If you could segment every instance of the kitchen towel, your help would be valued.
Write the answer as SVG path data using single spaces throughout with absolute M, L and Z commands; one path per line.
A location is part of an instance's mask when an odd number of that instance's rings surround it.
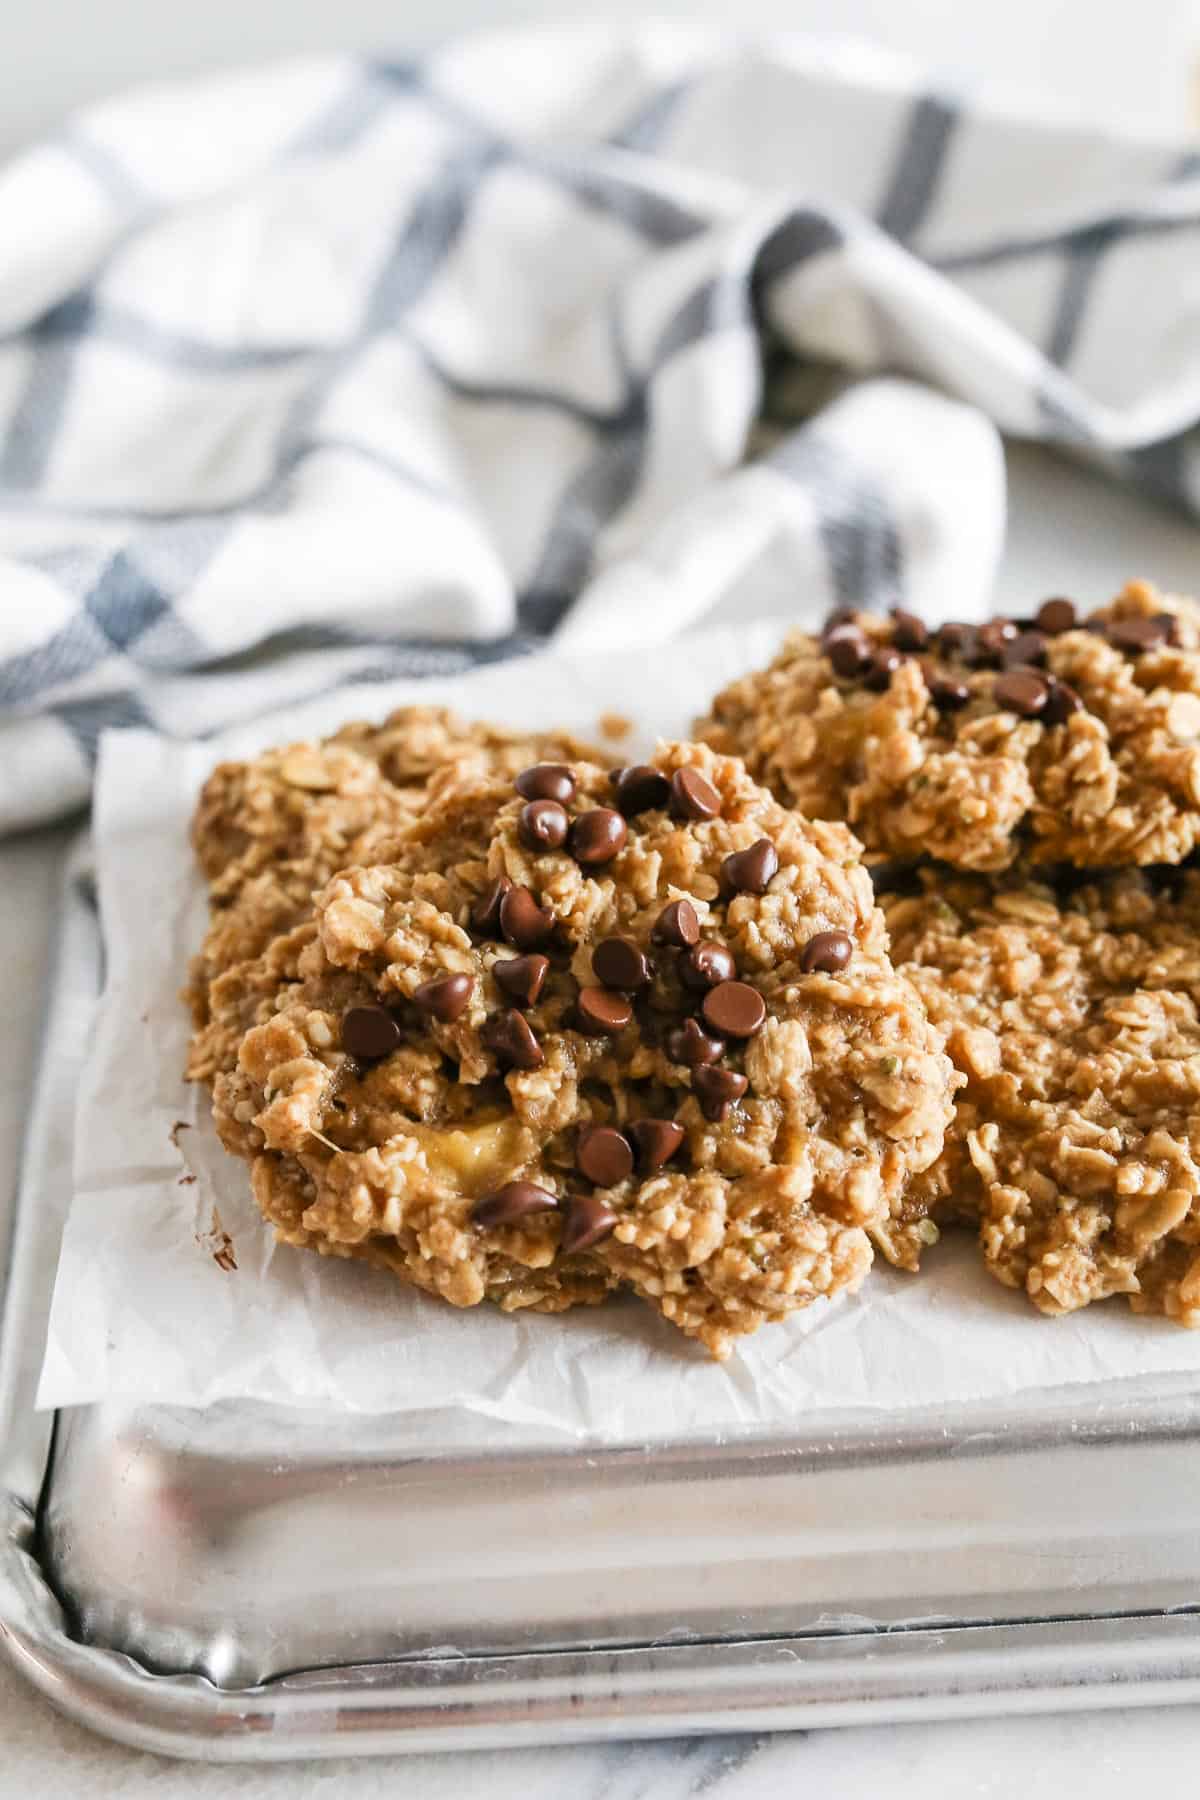
M 323 57 L 147 90 L 87 111 L 0 174 L 0 830 L 54 817 L 86 799 L 100 731 L 121 724 L 193 736 L 343 682 L 443 672 L 527 650 L 553 633 L 575 654 L 606 643 L 643 653 L 694 623 L 776 612 L 808 621 L 833 602 L 904 603 L 967 616 L 983 611 L 1004 525 L 999 430 L 1054 441 L 1194 508 L 1200 407 L 1200 156 L 1091 127 L 1041 124 L 959 101 L 907 66 L 863 52 L 654 24 L 523 29 L 466 39 L 415 61 Z

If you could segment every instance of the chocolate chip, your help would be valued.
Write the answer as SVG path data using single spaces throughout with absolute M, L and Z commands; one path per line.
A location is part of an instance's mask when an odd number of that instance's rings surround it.
M 1019 665 L 1038 666 L 1045 664 L 1047 649 L 1047 638 L 1038 628 L 1020 632 L 1006 644 L 1002 652 L 1003 666 L 1010 667 Z
M 1055 636 L 1070 630 L 1076 626 L 1078 614 L 1075 604 L 1069 599 L 1061 597 L 1055 597 L 1045 600 L 1038 609 L 1036 616 L 1037 627 L 1048 636 Z
M 823 640 L 823 649 L 836 675 L 846 679 L 855 679 L 871 664 L 872 651 L 867 635 L 855 624 L 842 624 L 827 633 Z
M 1015 712 L 1019 717 L 1034 718 L 1046 707 L 1049 694 L 1049 683 L 1038 671 L 1027 668 L 1017 668 L 1000 675 L 994 684 L 993 697 L 998 707 Z
M 724 945 L 710 941 L 695 945 L 679 962 L 679 975 L 684 985 L 693 991 L 702 993 L 734 978 L 737 972 L 734 956 Z
M 736 980 L 727 980 L 707 993 L 702 1005 L 703 1018 L 709 1027 L 724 1036 L 739 1039 L 749 1038 L 760 1030 L 766 1018 L 766 1008 L 761 994 L 749 984 Z
M 569 847 L 577 862 L 586 867 L 605 864 L 618 855 L 627 842 L 627 827 L 620 813 L 608 808 L 598 808 L 576 816 L 570 830 Z
M 885 893 L 910 894 L 914 895 L 920 892 L 920 884 L 916 866 L 896 859 L 882 859 L 866 865 L 876 894 Z
M 510 884 L 508 891 L 501 898 L 499 908 L 499 925 L 504 938 L 518 950 L 530 950 L 546 942 L 554 926 L 553 915 L 541 907 L 530 890 L 522 886 L 515 887 Z
M 1069 683 L 1053 675 L 1046 675 L 1045 680 L 1050 689 L 1042 715 L 1042 725 L 1065 725 L 1072 714 L 1083 712 L 1083 701 Z
M 566 1255 L 586 1250 L 611 1235 L 618 1221 L 616 1214 L 598 1195 L 572 1195 L 566 1203 L 566 1214 L 559 1246 L 561 1254 Z
M 889 687 L 892 676 L 905 660 L 898 648 L 884 647 L 875 652 L 872 662 L 865 675 L 865 684 L 870 690 L 882 692 Z
M 621 813 L 628 819 L 647 811 L 666 808 L 670 794 L 670 784 L 665 774 L 651 765 L 636 765 L 622 770 L 616 783 L 616 801 Z
M 412 998 L 419 1010 L 444 1023 L 449 1023 L 458 1019 L 469 1005 L 474 987 L 474 979 L 464 972 L 428 980 L 414 991 Z
M 652 1173 L 663 1167 L 675 1154 L 683 1143 L 685 1135 L 684 1128 L 673 1120 L 646 1118 L 630 1123 L 627 1133 L 636 1146 L 640 1168 L 646 1174 Z
M 527 801 L 549 800 L 566 805 L 574 797 L 577 785 L 576 778 L 572 770 L 564 765 L 546 763 L 532 766 L 519 773 L 515 779 L 516 790 Z
M 842 626 L 855 623 L 857 619 L 857 609 L 852 607 L 841 607 L 833 610 L 826 618 L 821 629 L 822 640 Z
M 560 803 L 551 799 L 539 799 L 527 803 L 521 810 L 518 823 L 518 838 L 526 848 L 535 851 L 552 850 L 561 847 L 566 840 L 570 822 L 566 811 Z
M 723 885 L 730 891 L 763 894 L 779 867 L 778 855 L 771 841 L 762 837 L 746 849 L 732 853 L 725 858 L 722 865 Z
M 1168 614 L 1151 617 L 1137 616 L 1108 620 L 1104 633 L 1113 647 L 1135 655 L 1170 641 L 1174 622 Z
M 604 940 L 596 946 L 592 956 L 593 973 L 607 987 L 631 994 L 650 984 L 651 972 L 647 958 L 635 941 L 627 937 L 615 936 Z
M 1083 708 L 1083 702 L 1078 693 L 1068 684 L 1057 678 L 1049 676 L 1049 694 L 1045 708 L 1041 716 L 1044 724 L 1052 726 L 1064 723 L 1069 716 Z
M 469 917 L 470 923 L 476 934 L 494 938 L 500 935 L 500 910 L 503 899 L 512 890 L 513 884 L 507 876 L 500 876 L 488 886 L 472 908 Z
M 539 997 L 550 965 L 545 955 L 535 953 L 499 960 L 493 965 L 492 974 L 498 986 L 515 1007 L 525 1008 L 534 1005 Z
M 487 1230 L 512 1224 L 529 1215 L 558 1209 L 558 1199 L 554 1194 L 528 1181 L 517 1180 L 508 1183 L 479 1201 L 472 1211 L 473 1221 Z
M 611 769 L 608 774 L 608 781 L 614 788 L 618 787 L 620 782 L 626 771 L 625 766 L 618 766 Z
M 688 1019 L 682 1027 L 672 1032 L 667 1040 L 667 1051 L 672 1061 L 693 1068 L 714 1063 L 719 1060 L 725 1048 L 722 1042 L 706 1033 L 696 1019 Z
M 1018 628 L 1013 620 L 1006 618 L 998 618 L 986 622 L 978 629 L 976 660 L 999 666 L 1004 660 L 1006 647 L 1018 636 Z
M 633 1015 L 633 1009 L 628 999 L 605 988 L 590 986 L 581 989 L 576 1002 L 575 1019 L 576 1028 L 591 1036 L 613 1036 L 628 1027 Z
M 576 1140 L 576 1166 L 583 1175 L 596 1186 L 607 1188 L 615 1186 L 633 1174 L 633 1149 L 628 1139 L 619 1130 L 603 1125 L 582 1128 Z
M 940 711 L 956 711 L 967 705 L 971 698 L 971 689 L 966 682 L 940 675 L 932 675 L 927 682 L 930 697 L 936 709 Z
M 900 609 L 893 609 L 891 615 L 893 623 L 893 642 L 900 651 L 919 652 L 926 648 L 929 640 L 929 631 L 924 621 L 913 612 Z
M 749 1084 L 745 1076 L 728 1068 L 697 1068 L 692 1075 L 692 1084 L 705 1117 L 711 1122 L 718 1123 L 725 1119 L 732 1104 L 746 1093 Z
M 852 938 L 844 931 L 834 930 L 816 933 L 807 943 L 800 959 L 800 967 L 804 973 L 817 972 L 835 973 L 842 970 L 851 962 L 854 946 Z
M 979 638 L 987 647 L 998 646 L 1010 640 L 1018 634 L 1020 627 L 1015 619 L 1007 615 L 999 615 L 979 626 Z
M 938 649 L 947 657 L 956 657 L 970 664 L 976 661 L 978 653 L 978 628 L 972 624 L 957 622 L 950 622 L 941 626 L 937 634 Z
M 518 1069 L 527 1071 L 541 1067 L 545 1061 L 544 1053 L 529 1024 L 521 1012 L 512 1007 L 491 1016 L 485 1023 L 481 1032 L 482 1041 L 501 1062 Z
M 689 901 L 685 899 L 669 903 L 659 915 L 652 930 L 652 941 L 682 948 L 696 944 L 699 937 L 699 922 L 695 909 Z
M 400 1026 L 392 1015 L 381 1005 L 353 1006 L 343 1014 L 341 1025 L 341 1039 L 343 1047 L 349 1054 L 362 1061 L 374 1061 L 388 1056 L 399 1046 L 402 1036 Z
M 714 819 L 720 815 L 722 803 L 719 791 L 702 775 L 693 768 L 682 768 L 673 774 L 670 786 L 670 810 L 672 818 L 697 821 Z

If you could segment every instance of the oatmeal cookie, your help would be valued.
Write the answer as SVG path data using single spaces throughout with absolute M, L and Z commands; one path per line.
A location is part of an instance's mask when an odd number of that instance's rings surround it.
M 982 626 L 948 624 L 934 631 L 913 615 L 835 614 L 820 637 L 793 635 L 771 666 L 732 684 L 719 695 L 696 734 L 716 748 L 743 756 L 752 774 L 811 817 L 846 819 L 873 855 L 912 859 L 929 856 L 967 870 L 1000 871 L 1018 861 L 1091 867 L 1179 863 L 1200 841 L 1200 607 L 1133 582 L 1112 603 L 1081 623 L 1070 600 L 1050 599 L 1031 620 L 995 619 Z
M 210 885 L 210 925 L 184 995 L 196 1025 L 188 1065 L 188 1079 L 210 1080 L 219 1068 L 232 1066 L 231 1055 L 254 1013 L 231 1005 L 232 997 L 271 980 L 271 961 L 251 967 L 279 935 L 290 933 L 310 915 L 313 894 L 339 869 L 377 861 L 422 806 L 430 783 L 477 773 L 514 773 L 536 759 L 591 753 L 567 734 L 521 734 L 465 722 L 445 709 L 414 706 L 398 710 L 377 725 L 353 721 L 329 739 L 290 744 L 248 761 L 219 764 L 204 785 L 193 820 L 192 845 Z M 221 999 L 214 998 L 214 985 L 224 982 Z
M 876 1244 L 910 1265 L 931 1227 L 907 1202 L 908 1181 L 939 1156 L 957 1078 L 912 986 L 892 970 L 882 917 L 850 831 L 784 810 L 732 759 L 686 744 L 661 746 L 653 763 L 610 774 L 583 760 L 529 767 L 515 778 L 467 775 L 441 784 L 383 864 L 340 871 L 316 898 L 311 939 L 296 947 L 296 976 L 241 1040 L 236 1067 L 216 1077 L 213 1108 L 224 1143 L 250 1161 L 257 1202 L 285 1241 L 339 1255 L 366 1256 L 452 1304 L 552 1310 L 628 1287 L 718 1357 L 759 1324 L 862 1281 Z
M 1124 1294 L 1135 1310 L 1200 1324 L 1200 875 L 1172 870 L 1170 882 L 1131 869 L 1093 879 L 1062 896 L 1031 880 L 924 872 L 919 896 L 894 896 L 885 903 L 897 965 L 919 989 L 965 1082 L 943 1156 L 917 1184 L 919 1203 L 977 1213 L 985 1264 L 1004 1284 L 1022 1289 L 1044 1313 L 1064 1313 L 1113 1294 Z

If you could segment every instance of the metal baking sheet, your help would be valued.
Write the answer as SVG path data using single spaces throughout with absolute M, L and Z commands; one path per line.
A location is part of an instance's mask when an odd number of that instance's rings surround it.
M 696 1443 L 512 1450 L 494 1428 L 457 1422 L 434 1451 L 402 1450 L 390 1420 L 230 1403 L 203 1410 L 107 1404 L 41 1417 L 31 1407 L 61 1221 L 18 1200 L 0 1347 L 0 1638 L 31 1679 L 65 1710 L 120 1739 L 164 1752 L 241 1760 L 803 1725 L 1200 1699 L 1200 1396 L 1191 1382 L 1034 1395 L 1020 1405 L 799 1422 L 793 1434 Z M 60 967 L 26 1153 L 29 1174 L 69 1176 L 68 1116 L 89 993 L 79 971 L 100 966 L 96 922 L 77 877 L 64 897 Z

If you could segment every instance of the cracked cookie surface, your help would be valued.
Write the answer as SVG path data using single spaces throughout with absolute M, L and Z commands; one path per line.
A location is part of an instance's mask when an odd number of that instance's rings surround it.
M 722 751 L 742 755 L 755 778 L 811 817 L 845 819 L 872 854 L 905 859 L 933 858 L 957 867 L 996 872 L 1018 861 L 1091 867 L 1178 863 L 1200 843 L 1200 609 L 1191 601 L 1161 596 L 1144 583 L 1131 583 L 1110 605 L 1081 621 L 1070 601 L 1049 600 L 1034 619 L 929 628 L 912 615 L 837 614 L 820 637 L 795 634 L 769 667 L 735 682 L 718 695 L 696 734 Z
M 897 964 L 921 992 L 965 1081 L 943 1156 L 916 1185 L 933 1211 L 977 1216 L 985 1264 L 1004 1284 L 1021 1289 L 1045 1313 L 1064 1313 L 1118 1293 L 1136 1310 L 1200 1324 L 1200 875 L 1173 870 L 1168 881 L 1130 870 L 1085 881 L 1063 896 L 1026 877 L 993 878 L 926 871 L 923 894 L 884 900 Z
M 436 785 L 382 862 L 336 873 L 283 950 L 289 978 L 241 1038 L 236 1065 L 216 1075 L 213 1108 L 225 1146 L 250 1161 L 257 1203 L 286 1242 L 377 1262 L 454 1304 L 554 1310 L 628 1287 L 720 1357 L 742 1333 L 863 1280 L 875 1245 L 910 1267 L 932 1227 L 910 1201 L 910 1180 L 939 1156 L 957 1079 L 912 985 L 891 967 L 882 917 L 849 831 L 784 810 L 734 760 L 693 745 L 669 745 L 618 780 L 582 759 L 509 778 L 467 773 Z

